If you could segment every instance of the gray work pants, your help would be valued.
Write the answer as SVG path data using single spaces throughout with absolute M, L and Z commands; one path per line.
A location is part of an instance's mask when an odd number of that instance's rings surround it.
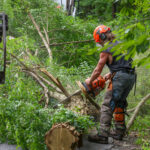
M 128 95 L 134 84 L 135 80 L 135 74 L 131 74 L 120 71 L 118 71 L 115 75 L 112 80 L 112 90 L 106 92 L 104 99 L 104 103 L 103 101 L 101 108 L 100 125 L 100 134 L 104 136 L 109 136 L 109 135 L 111 124 L 112 119 L 113 115 L 113 109 L 116 107 L 126 108 L 127 107 L 127 103 L 126 99 Z M 117 130 L 117 127 L 116 128 Z

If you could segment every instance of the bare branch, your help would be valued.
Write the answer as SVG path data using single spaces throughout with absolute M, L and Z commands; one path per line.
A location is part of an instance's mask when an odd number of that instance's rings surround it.
M 59 88 L 56 87 L 43 77 L 39 75 L 38 75 L 41 80 L 46 83 L 51 87 L 57 92 L 61 94 L 62 94 L 62 93 Z
M 70 96 L 68 92 L 66 90 L 62 85 L 59 80 L 60 79 L 55 79 L 57 78 L 53 77 L 53 75 L 48 72 L 45 68 L 43 68 L 39 70 L 46 75 L 59 89 L 63 92 L 66 97 Z
M 40 30 L 39 26 L 38 25 L 35 21 L 33 17 L 29 11 L 28 14 L 29 18 L 33 21 L 32 22 L 37 30 L 44 44 L 44 45 L 46 48 L 49 54 L 50 60 L 52 60 L 52 52 L 49 46 L 42 33 Z
M 57 80 L 61 89 L 66 96 L 69 97 L 70 95 L 67 91 L 63 86 L 59 79 L 57 77 L 56 81 Z
M 43 28 L 45 35 L 48 45 L 50 44 L 50 40 L 47 32 L 45 28 L 43 26 Z
M 81 41 L 74 41 L 61 43 L 55 43 L 49 45 L 51 46 L 59 46 L 69 44 L 73 44 L 80 43 L 93 42 L 95 40 L 85 40 Z M 46 46 L 41 46 L 41 48 L 44 48 Z
M 49 107 L 48 106 L 49 100 L 48 92 L 48 89 L 45 85 L 36 74 L 32 73 L 34 72 L 26 71 L 25 70 L 23 71 L 29 74 L 35 79 L 36 79 L 36 80 L 44 90 L 45 102 L 45 108 Z
M 53 85 L 47 80 L 41 76 L 36 73 L 32 68 L 30 68 L 27 66 L 14 55 L 13 54 L 9 54 L 18 61 L 24 68 L 23 70 L 32 72 L 33 73 L 40 79 L 44 82 L 46 83 L 51 87 L 57 91 L 55 92 L 62 93 L 60 90 Z M 56 98 L 57 100 L 59 99 L 57 98 Z M 58 96 L 61 97 L 63 96 Z M 51 94 L 51 96 L 52 96 L 52 95 Z
M 14 58 L 26 69 L 32 71 L 32 70 L 21 61 L 14 55 L 10 53 L 10 55 Z
M 81 90 L 79 90 L 77 91 L 65 99 L 59 102 L 59 103 L 53 107 L 53 108 L 57 108 L 58 106 L 58 104 L 63 104 L 64 104 L 70 101 L 72 97 L 76 95 L 80 95 L 81 94 Z
M 137 107 L 133 108 L 132 108 L 128 110 L 127 109 L 127 113 L 133 112 L 136 108 Z
M 129 130 L 133 123 L 139 111 L 144 104 L 149 98 L 150 100 L 150 94 L 149 94 L 145 96 L 140 102 L 137 106 L 134 112 L 127 125 L 127 132 Z

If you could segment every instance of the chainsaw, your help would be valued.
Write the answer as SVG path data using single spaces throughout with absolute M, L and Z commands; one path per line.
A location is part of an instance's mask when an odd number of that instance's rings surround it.
M 87 97 L 89 97 L 89 96 L 93 98 L 94 98 L 104 89 L 106 84 L 106 80 L 101 76 L 98 77 L 98 78 L 94 80 L 90 86 L 88 85 L 84 82 L 77 81 L 77 83 L 81 90 L 83 94 Z

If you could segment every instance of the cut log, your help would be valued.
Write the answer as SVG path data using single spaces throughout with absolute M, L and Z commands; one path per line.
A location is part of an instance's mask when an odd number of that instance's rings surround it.
M 54 125 L 53 126 L 46 134 L 45 137 L 45 141 L 48 148 L 48 150 L 75 150 L 78 145 L 79 138 L 80 134 L 76 131 L 74 127 L 71 126 L 66 123 L 63 123 Z

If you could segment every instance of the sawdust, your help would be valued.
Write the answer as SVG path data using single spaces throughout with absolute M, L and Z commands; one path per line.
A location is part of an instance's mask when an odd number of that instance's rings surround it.
M 94 120 L 99 120 L 100 116 L 100 110 L 98 110 L 93 104 L 92 105 L 90 101 L 83 96 L 81 95 L 75 95 L 77 96 L 73 96 L 68 104 L 67 103 L 65 107 L 73 111 L 81 114 L 82 115 L 89 115 L 94 117 L 96 119 Z

